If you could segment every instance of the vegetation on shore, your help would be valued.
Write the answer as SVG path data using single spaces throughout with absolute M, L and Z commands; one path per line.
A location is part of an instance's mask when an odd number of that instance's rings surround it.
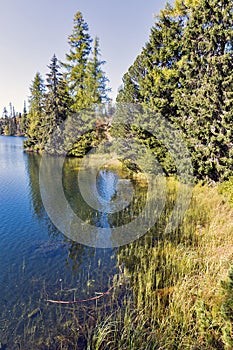
M 103 62 L 99 53 L 99 40 L 95 39 L 93 47 L 87 24 L 79 11 L 75 16 L 73 32 L 69 38 L 70 51 L 62 64 L 54 54 L 51 62 L 45 85 L 41 75 L 37 73 L 32 83 L 29 110 L 20 130 L 26 132 L 25 150 L 37 152 L 49 151 L 54 154 L 60 154 L 65 150 L 69 156 L 81 157 L 105 140 L 111 150 L 111 140 L 123 135 L 126 143 L 133 139 L 151 151 L 150 156 L 158 160 L 167 178 L 167 201 L 162 215 L 154 227 L 143 237 L 117 251 L 119 273 L 108 283 L 113 287 L 102 304 L 89 307 L 84 324 L 77 319 L 77 305 L 69 306 L 74 318 L 68 322 L 59 324 L 60 334 L 54 339 L 41 339 L 39 346 L 55 346 L 62 349 L 86 349 L 105 350 L 125 349 L 135 350 L 140 349 L 157 350 L 161 349 L 228 350 L 233 348 L 233 152 L 233 74 L 233 20 L 232 1 L 228 0 L 176 0 L 174 6 L 168 5 L 157 17 L 148 42 L 123 78 L 123 83 L 117 98 L 118 105 L 135 104 L 154 113 L 148 123 L 153 123 L 153 117 L 165 117 L 174 128 L 182 131 L 184 140 L 191 154 L 195 178 L 199 183 L 195 186 L 191 203 L 181 224 L 170 233 L 165 231 L 168 216 L 172 212 L 177 192 L 177 182 L 170 175 L 176 176 L 176 169 L 167 149 L 157 138 L 142 127 L 131 125 L 128 120 L 118 125 L 110 125 L 112 110 L 109 102 L 106 76 L 102 69 Z M 107 119 L 103 125 L 93 118 L 93 108 L 97 104 Z M 128 169 L 140 172 L 131 158 L 130 150 L 125 155 Z M 62 148 L 56 147 L 58 138 L 63 138 Z M 144 161 L 148 163 L 147 154 L 143 154 Z M 55 130 L 54 139 L 49 139 Z
M 232 73 L 233 33 L 232 22 L 233 18 L 232 7 L 232 1 L 205 0 L 195 1 L 182 1 L 176 0 L 174 6 L 169 5 L 157 16 L 148 41 L 142 51 L 137 57 L 123 78 L 123 84 L 116 99 L 120 103 L 139 103 L 166 118 L 177 128 L 183 132 L 183 136 L 189 148 L 192 158 L 195 176 L 200 180 L 220 181 L 233 173 L 233 149 L 232 118 L 233 105 L 232 92 L 233 84 Z M 149 135 L 146 142 L 150 145 L 156 144 L 156 138 Z M 139 130 L 139 135 L 143 131 Z
M 118 104 L 135 104 L 151 111 L 150 118 L 145 125 L 153 125 L 154 117 L 168 120 L 174 128 L 180 130 L 191 155 L 195 178 L 211 182 L 223 181 L 233 175 L 233 143 L 232 120 L 233 100 L 232 96 L 233 84 L 232 74 L 233 34 L 232 23 L 233 17 L 231 0 L 221 1 L 214 0 L 186 1 L 176 0 L 174 6 L 167 5 L 156 18 L 148 41 L 123 78 L 123 84 L 119 91 L 117 98 Z M 81 13 L 77 12 L 74 17 L 73 31 L 68 40 L 70 48 L 65 62 L 60 62 L 54 54 L 45 82 L 38 72 L 32 82 L 28 113 L 25 122 L 27 139 L 24 149 L 32 151 L 43 151 L 47 145 L 50 135 L 56 130 L 57 141 L 63 138 L 68 156 L 82 157 L 92 148 L 98 146 L 101 140 L 109 141 L 119 135 L 119 130 L 111 127 L 111 118 L 114 111 L 109 102 L 107 83 L 108 79 L 102 69 L 104 62 L 100 59 L 99 39 L 92 40 L 88 31 L 88 26 Z M 135 139 L 149 149 L 159 161 L 165 174 L 170 175 L 176 174 L 176 169 L 167 149 L 162 142 L 144 128 L 131 125 L 126 117 L 124 124 L 119 127 L 126 140 Z M 100 122 L 81 112 L 87 110 L 97 111 L 96 105 L 106 119 Z M 8 126 L 5 130 L 8 134 L 12 134 L 12 128 Z M 74 129 L 79 131 L 75 139 L 73 133 Z M 58 152 L 54 146 L 52 152 Z M 100 135 L 100 130 L 105 132 Z
M 108 286 L 105 291 L 110 291 L 97 300 L 91 300 L 81 303 L 72 304 L 72 293 L 69 293 L 70 304 L 66 305 L 58 304 L 49 304 L 48 309 L 58 314 L 58 320 L 54 328 L 47 331 L 43 314 L 39 314 L 40 326 L 44 331 L 39 339 L 33 330 L 36 324 L 37 319 L 28 318 L 28 328 L 32 327 L 32 332 L 27 335 L 27 347 L 41 349 L 49 348 L 67 349 L 90 349 L 103 350 L 130 349 L 134 350 L 143 349 L 154 350 L 163 349 L 228 350 L 232 349 L 232 323 L 233 305 L 232 290 L 233 278 L 232 274 L 233 238 L 233 208 L 226 197 L 218 192 L 218 188 L 199 184 L 195 186 L 191 203 L 182 223 L 172 232 L 165 234 L 166 219 L 168 214 L 173 210 L 177 187 L 177 182 L 171 178 L 167 182 L 168 193 L 166 205 L 158 223 L 144 236 L 138 240 L 117 250 L 118 272 L 109 278 Z M 57 291 L 56 299 L 64 299 L 64 292 Z M 68 310 L 70 317 L 64 317 Z M 92 292 L 90 297 L 99 295 Z M 42 296 L 39 306 L 44 303 Z M 72 247 L 75 259 L 75 247 Z
M 162 233 L 157 242 L 153 241 L 153 236 L 147 236 L 121 249 L 119 253 L 119 262 L 124 268 L 124 279 L 129 281 L 132 286 L 132 294 L 125 298 L 123 306 L 112 312 L 97 328 L 92 337 L 90 348 L 101 349 L 200 349 L 232 349 L 233 342 L 232 333 L 232 315 L 233 305 L 232 290 L 233 278 L 232 271 L 233 241 L 233 210 L 223 196 L 219 194 L 217 188 L 210 188 L 206 186 L 198 185 L 194 188 L 192 202 L 181 225 L 166 238 L 160 221 L 156 230 Z M 174 195 L 175 183 L 170 180 L 169 188 L 170 196 Z M 166 210 L 171 210 L 171 201 Z
M 7 109 L 5 106 L 3 111 L 2 118 L 0 118 L 0 135 L 11 136 L 24 136 L 26 131 L 26 119 L 27 115 L 26 102 L 24 102 L 24 104 L 23 113 L 20 113 L 16 112 L 14 106 L 10 102 L 9 107 L 10 112 L 9 113 Z

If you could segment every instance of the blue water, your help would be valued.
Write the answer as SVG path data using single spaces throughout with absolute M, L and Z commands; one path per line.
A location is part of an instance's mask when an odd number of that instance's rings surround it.
M 0 162 L 1 166 L 0 177 L 0 310 L 0 349 L 53 349 L 53 347 L 37 346 L 46 343 L 46 339 L 57 332 L 58 323 L 68 321 L 71 317 L 67 310 L 47 303 L 46 299 L 58 299 L 67 300 L 75 298 L 85 298 L 93 296 L 96 291 L 106 291 L 114 274 L 116 261 L 114 251 L 110 249 L 96 249 L 82 245 L 67 238 L 57 230 L 46 214 L 41 199 L 38 180 L 39 176 L 40 155 L 23 153 L 23 138 L 0 136 Z M 104 195 L 108 201 L 115 192 L 111 185 Z M 102 217 L 103 225 L 107 226 L 107 218 Z M 106 174 L 113 184 L 112 177 Z

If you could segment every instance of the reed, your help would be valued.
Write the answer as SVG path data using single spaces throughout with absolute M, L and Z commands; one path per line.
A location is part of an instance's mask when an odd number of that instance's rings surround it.
M 167 198 L 165 207 L 159 221 L 147 234 L 136 241 L 115 251 L 116 256 L 112 253 L 111 259 L 116 259 L 116 267 L 112 275 L 97 252 L 93 251 L 98 269 L 94 280 L 90 268 L 87 276 L 80 269 L 78 284 L 83 286 L 84 290 L 80 290 L 83 294 L 79 295 L 76 288 L 68 289 L 70 280 L 63 279 L 61 284 L 59 277 L 54 286 L 47 281 L 40 281 L 41 293 L 37 301 L 29 296 L 26 304 L 16 304 L 13 313 L 15 320 L 13 334 L 16 349 L 33 350 L 55 349 L 62 350 L 121 350 L 166 350 L 171 349 L 230 350 L 233 345 L 232 331 L 233 307 L 233 273 L 229 275 L 233 254 L 233 210 L 230 205 L 229 191 L 233 189 L 229 183 L 219 187 L 210 187 L 197 184 L 193 190 L 192 201 L 181 224 L 173 232 L 164 233 L 168 215 L 172 212 L 177 192 L 177 182 L 173 179 L 169 179 L 167 185 Z M 58 300 L 77 300 L 81 297 L 85 302 L 64 305 L 45 303 L 52 296 Z M 110 289 L 109 293 L 103 294 L 100 299 L 95 292 L 105 292 Z M 140 200 L 137 208 L 135 203 L 134 212 L 141 211 Z M 1 338 L 3 346 L 8 340 Z M 7 319 L 7 311 L 1 316 Z M 3 327 L 8 327 L 7 320 Z M 104 284 L 106 289 L 100 289 Z
M 192 202 L 181 225 L 171 234 L 164 237 L 160 234 L 158 242 L 150 240 L 146 237 L 123 248 L 119 252 L 119 262 L 125 266 L 124 275 L 130 281 L 132 295 L 124 300 L 124 305 L 119 309 L 108 316 L 98 328 L 91 340 L 92 349 L 177 349 L 230 349 L 229 344 L 229 329 L 226 337 L 226 321 L 221 310 L 226 297 L 220 281 L 227 281 L 228 271 L 232 262 L 233 250 L 233 212 L 224 198 L 218 193 L 218 189 L 206 186 L 198 185 L 194 188 Z M 173 192 L 175 188 L 173 180 L 170 184 Z

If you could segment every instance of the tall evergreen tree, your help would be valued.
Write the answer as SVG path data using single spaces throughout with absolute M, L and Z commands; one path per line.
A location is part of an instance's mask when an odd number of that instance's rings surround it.
M 3 131 L 4 135 L 8 136 L 9 134 L 10 136 L 9 120 L 9 115 L 8 111 L 6 107 L 4 107 L 2 116 L 4 120 L 3 121 Z
M 6 106 L 5 108 L 4 106 L 2 115 L 3 119 L 7 119 L 9 116 Z
M 180 66 L 180 88 L 174 92 L 176 104 L 178 108 L 178 119 L 187 139 L 192 154 L 195 173 L 198 178 L 216 181 L 228 176 L 233 173 L 233 135 L 232 131 L 233 117 L 233 75 L 232 77 L 233 65 L 232 59 L 233 51 L 233 20 L 232 1 L 228 0 L 216 1 L 218 0 L 202 0 L 189 8 L 189 17 L 184 32 L 182 43 L 185 54 Z
M 19 132 L 22 136 L 23 135 L 26 133 L 27 117 L 27 112 L 26 101 L 24 101 L 23 113 L 21 114 L 20 115 L 20 119 L 19 117 L 20 123 L 19 121 L 20 125 L 20 129 Z
M 128 71 L 123 78 L 123 85 L 118 94 L 117 98 L 117 102 L 122 103 L 139 103 L 153 111 L 160 114 L 170 120 L 174 120 L 176 115 L 176 108 L 173 95 L 174 90 L 178 88 L 179 84 L 179 71 L 178 66 L 182 56 L 182 36 L 185 20 L 183 15 L 174 16 L 171 5 L 167 5 L 157 18 L 151 32 L 149 40 Z M 133 130 L 131 125 L 128 129 L 127 133 L 140 141 L 147 147 L 153 150 L 154 154 L 158 159 L 166 174 L 175 172 L 174 164 L 168 152 L 161 142 L 157 139 L 155 135 L 152 135 L 145 130 L 153 123 L 153 117 L 140 121 L 140 127 Z
M 81 109 L 89 106 L 89 102 L 86 96 L 85 92 L 85 88 L 86 70 L 89 56 L 91 52 L 91 44 L 92 40 L 88 32 L 88 25 L 84 20 L 81 12 L 77 12 L 74 18 L 73 33 L 68 37 L 68 42 L 70 46 L 70 50 L 68 54 L 66 54 L 66 63 L 63 63 L 63 65 L 66 69 L 66 78 L 69 83 L 69 86 L 73 100 L 72 107 L 73 112 L 77 112 Z
M 174 7 L 167 5 L 166 9 L 161 12 L 151 32 L 150 40 L 123 78 L 124 85 L 119 92 L 117 100 L 123 102 L 141 103 L 160 113 L 184 131 L 184 135 L 192 155 L 196 178 L 217 181 L 233 173 L 233 137 L 232 133 L 233 87 L 232 63 L 233 49 L 232 43 L 233 33 L 233 20 L 232 1 L 228 0 L 177 0 Z M 152 148 L 154 142 L 147 142 Z
M 118 92 L 117 99 L 116 99 L 118 103 L 142 103 L 143 101 L 143 97 L 141 93 L 141 89 L 143 85 L 143 81 L 145 77 L 146 70 L 144 66 L 143 60 L 144 56 L 143 52 L 139 55 L 138 55 L 134 63 L 124 75 L 122 81 L 123 79 L 123 84 L 120 88 Z
M 106 84 L 109 82 L 103 70 L 102 71 L 102 66 L 106 62 L 100 59 L 99 39 L 97 36 L 94 41 L 93 54 L 93 58 L 89 59 L 87 63 L 85 83 L 85 90 L 87 97 L 90 101 L 90 103 L 97 104 L 101 104 L 109 102 L 108 93 L 109 89 L 107 89 Z
M 47 122 L 50 123 L 51 131 L 58 125 L 67 118 L 71 103 L 71 101 L 68 90 L 68 86 L 60 70 L 60 66 L 57 58 L 55 54 L 54 55 L 48 68 L 51 70 L 47 74 L 46 85 L 47 89 L 46 96 L 46 103 L 45 105 L 47 118 Z
M 9 117 L 12 118 L 13 116 L 13 106 L 11 102 L 10 101 L 9 106 L 10 113 Z
M 174 15 L 172 6 L 167 4 L 165 10 L 161 11 L 160 15 L 156 17 L 156 20 L 151 32 L 149 40 L 128 71 L 123 78 L 123 85 L 118 94 L 117 102 L 136 103 L 141 103 L 146 105 L 156 112 L 160 112 L 169 119 L 175 114 L 175 107 L 173 101 L 173 91 L 177 88 L 179 79 L 178 63 L 182 56 L 182 37 L 185 18 L 183 15 Z
M 68 62 L 62 65 L 67 69 L 66 76 L 70 89 L 72 100 L 71 110 L 79 114 L 75 117 L 69 118 L 66 123 L 64 132 L 65 138 L 65 147 L 68 151 L 68 155 L 75 156 L 82 156 L 96 144 L 98 138 L 96 130 L 96 125 L 95 114 L 86 110 L 93 109 L 95 104 L 102 104 L 108 101 L 106 85 L 107 79 L 102 69 L 104 61 L 100 60 L 99 41 L 96 37 L 93 52 L 91 57 L 92 45 L 91 47 L 92 40 L 88 32 L 88 26 L 79 11 L 75 16 L 74 21 L 73 34 L 69 37 L 70 51 L 66 56 Z
M 27 116 L 27 129 L 26 131 L 27 141 L 25 141 L 25 148 L 30 150 L 39 151 L 43 150 L 44 145 L 47 139 L 47 128 L 45 114 L 44 106 L 45 102 L 44 97 L 45 99 L 45 88 L 43 80 L 40 73 L 36 73 L 35 77 L 33 81 L 30 89 L 31 91 L 29 112 Z

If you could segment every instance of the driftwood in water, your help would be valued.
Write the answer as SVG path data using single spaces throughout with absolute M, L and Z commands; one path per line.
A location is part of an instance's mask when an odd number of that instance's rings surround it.
M 90 301 L 94 301 L 99 299 L 105 296 L 106 295 L 110 294 L 110 291 L 115 287 L 113 286 L 105 292 L 101 293 L 98 295 L 97 296 L 86 299 L 79 300 L 67 301 L 57 300 L 47 299 L 46 301 L 51 303 L 62 304 L 74 304 L 86 302 Z

